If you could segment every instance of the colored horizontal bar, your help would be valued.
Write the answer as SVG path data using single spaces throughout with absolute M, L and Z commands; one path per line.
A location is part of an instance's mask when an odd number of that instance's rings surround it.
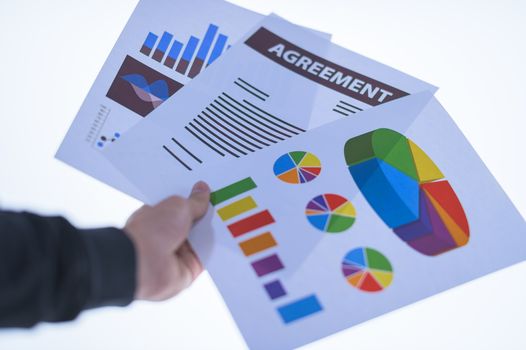
M 223 221 L 229 220 L 234 217 L 244 213 L 248 211 L 257 207 L 257 205 L 251 196 L 248 196 L 234 202 L 216 211 Z
M 270 298 L 271 299 L 273 300 L 286 295 L 287 293 L 279 280 L 276 280 L 265 284 L 264 287 L 266 291 Z
M 228 39 L 228 37 L 222 34 L 219 34 L 218 38 L 215 44 L 207 63 L 207 66 L 214 62 L 221 54 L 222 53 L 226 43 Z
M 246 257 L 273 247 L 277 246 L 277 243 L 274 238 L 270 232 L 266 232 L 264 233 L 239 243 L 239 245 L 243 252 Z
M 323 310 L 323 308 L 315 295 L 311 295 L 285 305 L 278 308 L 277 309 L 284 323 L 290 323 L 318 312 Z
M 210 24 L 204 37 L 201 45 L 199 49 L 196 57 L 204 61 L 209 51 L 214 38 L 217 32 L 218 28 L 215 24 Z
M 284 268 L 284 265 L 276 254 L 274 254 L 259 260 L 257 260 L 252 263 L 252 266 L 259 278 L 260 277 L 266 275 Z
M 274 223 L 275 221 L 274 219 L 268 210 L 266 210 L 250 216 L 227 226 L 233 237 L 238 237 L 242 235 L 255 230 L 264 226 Z
M 158 45 L 157 46 L 153 56 L 151 57 L 155 60 L 159 62 L 163 59 L 164 55 L 167 50 L 170 43 L 173 37 L 172 33 L 164 32 Z
M 245 192 L 247 192 L 257 187 L 255 183 L 250 176 L 246 178 L 241 180 L 211 193 L 211 197 L 210 201 L 212 205 L 216 205 L 239 195 Z

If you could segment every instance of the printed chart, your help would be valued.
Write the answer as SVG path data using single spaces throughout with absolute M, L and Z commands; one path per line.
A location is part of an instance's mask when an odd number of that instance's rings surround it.
M 209 24 L 208 28 L 202 40 L 194 36 L 190 36 L 186 44 L 177 40 L 173 40 L 174 35 L 168 32 L 164 32 L 160 38 L 156 33 L 149 32 L 140 50 L 140 52 L 158 62 L 162 62 L 167 68 L 174 68 L 180 74 L 187 74 L 191 79 L 201 72 L 202 68 L 209 65 L 213 62 L 222 54 L 225 49 L 228 38 L 225 34 L 218 33 L 219 27 L 214 24 Z M 179 58 L 177 66 L 175 64 Z M 193 59 L 192 65 L 190 65 Z
M 349 284 L 362 291 L 371 292 L 376 292 L 381 291 L 390 285 L 393 279 L 393 269 L 388 259 L 381 253 L 374 249 L 366 247 L 361 247 L 352 250 L 345 255 L 342 264 L 342 271 Z
M 352 203 L 342 196 L 334 194 L 324 194 L 315 197 L 308 203 L 305 211 L 308 221 L 316 228 L 322 231 L 330 233 L 339 233 L 348 229 L 354 224 L 356 216 L 356 212 Z
M 292 184 L 301 184 L 309 182 L 315 179 L 321 172 L 321 162 L 314 154 L 303 151 L 294 151 L 283 155 L 276 160 L 273 168 L 275 176 L 284 182 Z
M 469 225 L 462 206 L 453 189 L 440 170 L 424 151 L 413 142 L 397 132 L 389 129 L 378 129 L 348 140 L 344 149 L 345 158 L 351 174 L 363 195 L 383 221 L 407 244 L 422 254 L 434 256 L 467 244 L 469 237 Z

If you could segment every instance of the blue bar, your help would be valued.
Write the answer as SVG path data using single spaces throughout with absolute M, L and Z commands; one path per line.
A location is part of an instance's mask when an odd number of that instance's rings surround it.
M 188 41 L 187 45 L 184 51 L 182 56 L 182 60 L 184 60 L 190 62 L 196 49 L 199 42 L 199 39 L 193 36 L 191 36 Z
M 217 32 L 218 28 L 215 24 L 210 24 L 205 35 L 197 54 L 197 58 L 202 59 L 200 60 L 204 61 L 208 53 L 214 38 Z
M 207 66 L 214 62 L 221 54 L 223 50 L 228 39 L 228 37 L 222 34 L 219 34 L 218 38 L 215 45 L 213 49 L 210 57 L 208 61 Z
M 178 57 L 182 49 L 183 45 L 184 44 L 178 41 L 176 39 L 173 43 L 171 48 L 168 54 L 168 56 L 172 58 L 173 60 L 177 60 Z
M 158 45 L 156 49 L 157 50 L 162 51 L 160 52 L 165 53 L 173 37 L 173 35 L 167 32 L 164 32 Z
M 149 32 L 144 42 L 143 46 L 147 46 L 145 47 L 152 49 L 156 42 L 158 38 L 158 36 L 151 32 Z
M 285 324 L 292 322 L 310 315 L 323 310 L 323 309 L 316 296 L 315 295 L 311 295 L 290 303 L 282 306 L 277 309 Z

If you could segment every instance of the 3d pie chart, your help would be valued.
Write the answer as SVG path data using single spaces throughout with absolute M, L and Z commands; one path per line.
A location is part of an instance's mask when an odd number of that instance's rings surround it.
M 414 249 L 423 254 L 433 256 L 452 250 L 467 244 L 470 234 L 468 222 L 462 206 L 453 188 L 438 167 L 420 147 L 400 133 L 390 129 L 377 129 L 371 132 L 349 139 L 346 143 L 344 149 L 345 160 L 351 175 L 362 193 L 371 206 L 384 222 L 404 241 Z

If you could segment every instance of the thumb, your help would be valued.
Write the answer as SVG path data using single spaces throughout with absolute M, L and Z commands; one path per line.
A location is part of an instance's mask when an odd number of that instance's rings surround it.
M 208 185 L 203 181 L 199 181 L 193 186 L 192 191 L 188 199 L 190 204 L 190 208 L 191 214 L 193 221 L 195 221 L 202 217 L 206 213 L 210 198 L 210 189 Z

